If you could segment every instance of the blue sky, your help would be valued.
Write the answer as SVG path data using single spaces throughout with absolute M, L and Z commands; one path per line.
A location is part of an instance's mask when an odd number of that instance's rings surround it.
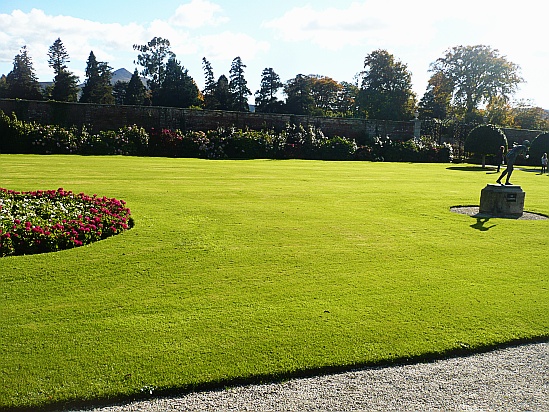
M 212 65 L 215 77 L 228 74 L 232 60 L 239 55 L 246 66 L 245 75 L 252 93 L 258 90 L 263 68 L 272 67 L 284 82 L 300 74 L 316 74 L 330 77 L 337 81 L 353 82 L 355 75 L 363 69 L 364 58 L 374 50 L 385 49 L 406 65 L 412 74 L 413 86 L 419 100 L 424 94 L 430 74 L 428 66 L 453 46 L 484 44 L 496 49 L 509 60 L 519 65 L 525 81 L 514 98 L 529 100 L 531 104 L 549 109 L 549 86 L 547 70 L 549 66 L 549 49 L 546 44 L 546 19 L 544 2 L 540 0 L 462 0 L 458 2 L 445 2 L 438 0 L 337 0 L 277 0 L 273 1 L 223 0 L 113 1 L 97 0 L 90 2 L 55 0 L 0 0 L 0 74 L 7 74 L 13 68 L 13 59 L 23 45 L 27 46 L 40 81 L 51 81 L 54 73 L 47 65 L 47 49 L 59 37 L 63 42 L 70 56 L 69 68 L 83 80 L 88 55 L 92 49 L 98 60 L 105 61 L 115 69 L 124 67 L 133 73 L 137 53 L 132 49 L 132 44 L 144 44 L 156 36 L 168 38 L 178 59 L 202 90 L 204 79 L 201 57 L 206 57 Z

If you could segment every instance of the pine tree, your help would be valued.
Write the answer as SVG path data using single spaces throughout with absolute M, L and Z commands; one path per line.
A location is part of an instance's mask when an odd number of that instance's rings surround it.
M 3 74 L 4 75 L 0 76 L 0 98 L 8 97 L 7 96 L 7 79 L 5 75 Z
M 142 105 L 145 103 L 146 93 L 146 89 L 136 68 L 127 86 L 124 100 L 124 104 L 129 105 Z
M 172 56 L 168 61 L 166 65 L 164 80 L 159 90 L 157 95 L 153 100 L 153 104 L 161 106 L 176 107 L 184 108 L 192 106 L 197 106 L 200 102 L 198 98 L 200 92 L 193 79 L 188 75 L 188 71 Z
M 212 110 L 218 109 L 219 103 L 215 98 L 214 93 L 215 95 L 216 84 L 212 67 L 209 61 L 205 57 L 202 59 L 205 78 L 205 88 L 203 89 L 204 103 L 204 108 Z
M 13 64 L 13 70 L 6 76 L 6 97 L 11 98 L 16 98 L 32 100 L 42 100 L 42 95 L 40 91 L 40 86 L 33 68 L 32 62 L 25 45 L 21 49 L 19 54 L 15 56 Z
M 118 80 L 113 86 L 113 95 L 115 102 L 115 104 L 120 105 L 124 104 L 124 101 L 126 97 L 126 93 L 129 82 Z
M 301 115 L 311 115 L 315 104 L 311 91 L 311 87 L 312 85 L 310 77 L 300 74 L 293 79 L 287 81 L 284 87 L 284 92 L 287 96 L 286 103 L 286 111 L 289 113 Z
M 232 106 L 232 96 L 231 92 L 229 88 L 229 81 L 225 75 L 221 75 L 216 83 L 214 94 L 214 97 L 218 104 L 217 110 L 230 110 Z
M 78 89 L 78 77 L 69 71 L 65 63 L 70 62 L 68 54 L 60 38 L 58 38 L 49 49 L 48 56 L 48 64 L 53 69 L 55 74 L 53 87 L 50 98 L 56 101 L 68 101 L 73 102 L 77 101 Z
M 265 68 L 262 73 L 262 77 L 261 81 L 260 90 L 256 92 L 255 102 L 256 106 L 256 111 L 262 113 L 275 113 L 281 111 L 282 103 L 278 99 L 276 95 L 278 91 L 283 85 L 278 74 L 276 74 L 272 68 Z
M 113 88 L 111 83 L 112 77 L 112 69 L 106 62 L 98 62 L 92 50 L 87 61 L 86 74 L 86 80 L 83 88 L 82 89 L 82 95 L 79 102 L 86 103 L 109 104 L 114 104 Z
M 236 57 L 231 64 L 229 88 L 232 96 L 232 102 L 231 109 L 237 111 L 249 111 L 248 96 L 252 94 L 247 86 L 247 82 L 244 76 L 244 68 L 246 68 L 240 57 Z

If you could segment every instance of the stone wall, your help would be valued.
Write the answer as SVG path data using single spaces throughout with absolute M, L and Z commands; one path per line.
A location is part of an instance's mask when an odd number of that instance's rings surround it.
M 418 133 L 419 128 L 415 121 L 402 122 L 351 118 L 335 118 L 304 116 L 285 114 L 268 114 L 241 112 L 183 109 L 166 107 L 108 105 L 0 99 L 0 110 L 7 114 L 15 113 L 19 119 L 46 124 L 56 124 L 66 127 L 86 125 L 92 133 L 102 130 L 116 130 L 123 126 L 136 124 L 148 130 L 152 128 L 160 129 L 165 128 L 186 131 L 212 130 L 221 127 L 235 127 L 241 129 L 249 128 L 253 130 L 270 129 L 280 131 L 288 124 L 293 124 L 306 126 L 311 125 L 321 129 L 326 136 L 341 136 L 356 140 L 358 144 L 363 144 L 369 136 L 387 136 L 395 140 L 408 140 Z M 519 143 L 526 139 L 531 141 L 541 132 L 528 130 L 503 128 L 509 143 L 515 142 Z
M 293 124 L 306 126 L 311 125 L 321 129 L 326 136 L 342 136 L 356 140 L 359 144 L 369 137 L 387 135 L 396 140 L 406 140 L 414 137 L 414 122 L 401 122 L 343 118 L 333 118 L 302 116 L 287 114 L 267 114 L 240 112 L 201 110 L 143 106 L 105 105 L 0 99 L 0 110 L 7 114 L 15 113 L 20 120 L 31 121 L 46 124 L 57 124 L 65 127 L 86 125 L 93 133 L 102 130 L 116 130 L 123 126 L 136 124 L 147 129 L 158 128 L 178 129 L 184 131 L 212 130 L 218 127 L 235 127 L 241 129 L 249 128 L 254 130 L 269 129 L 280 131 L 288 124 Z

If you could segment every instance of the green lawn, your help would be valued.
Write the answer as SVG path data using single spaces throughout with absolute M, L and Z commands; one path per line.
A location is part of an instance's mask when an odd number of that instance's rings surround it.
M 0 409 L 59 407 L 76 402 L 96 402 L 195 387 L 289 376 L 310 371 L 383 363 L 413 357 L 434 356 L 464 349 L 478 350 L 501 343 L 549 337 L 549 221 L 490 220 L 481 227 L 474 218 L 449 212 L 451 205 L 479 205 L 480 190 L 497 176 L 467 165 L 304 161 L 219 161 L 155 158 L 0 155 L 0 186 L 15 190 L 64 189 L 126 200 L 136 227 L 120 235 L 80 248 L 49 254 L 0 258 Z M 524 187 L 527 211 L 549 214 L 549 177 L 517 169 L 511 181 Z

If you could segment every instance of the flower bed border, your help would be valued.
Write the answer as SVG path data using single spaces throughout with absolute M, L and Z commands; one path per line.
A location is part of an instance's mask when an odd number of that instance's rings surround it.
M 22 255 L 51 252 L 77 247 L 104 239 L 132 228 L 134 224 L 130 209 L 126 207 L 126 202 L 114 198 L 100 197 L 95 194 L 91 196 L 81 193 L 76 194 L 71 191 L 67 191 L 62 188 L 55 190 L 21 192 L 0 188 L 0 218 L 2 217 L 2 207 L 6 207 L 7 199 L 13 202 L 36 201 L 55 201 L 78 205 L 82 212 L 75 216 L 70 216 L 54 219 L 46 217 L 17 218 L 9 211 L 11 217 L 0 219 L 0 253 L 0 257 L 12 255 Z

